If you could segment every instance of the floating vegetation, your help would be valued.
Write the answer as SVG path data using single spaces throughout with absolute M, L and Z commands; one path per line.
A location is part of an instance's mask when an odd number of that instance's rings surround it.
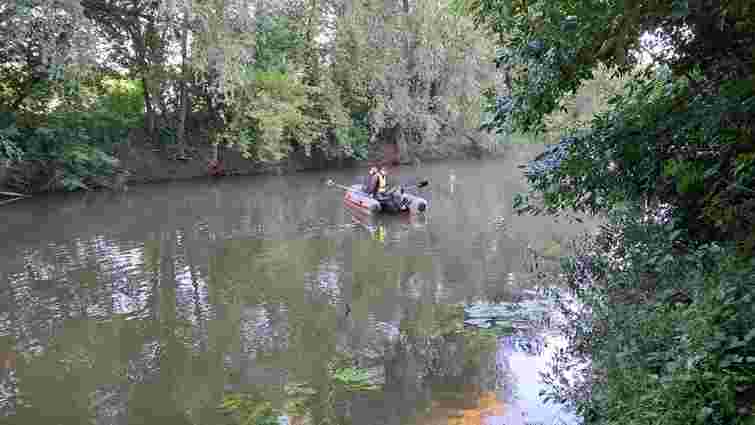
M 240 424 L 249 425 L 278 425 L 278 416 L 273 407 L 271 402 L 261 399 L 250 394 L 242 393 L 232 393 L 225 396 L 221 405 L 221 409 L 231 415 L 235 416 Z
M 494 330 L 496 334 L 507 335 L 513 334 L 521 330 L 541 327 L 549 322 L 550 315 L 554 308 L 551 302 L 542 299 L 538 300 L 527 300 L 515 303 L 476 303 L 466 306 L 464 310 L 464 324 L 478 328 Z
M 336 369 L 333 373 L 333 378 L 336 383 L 342 386 L 348 391 L 354 391 L 375 390 L 380 388 L 381 380 L 376 374 L 367 369 L 351 367 L 350 367 Z

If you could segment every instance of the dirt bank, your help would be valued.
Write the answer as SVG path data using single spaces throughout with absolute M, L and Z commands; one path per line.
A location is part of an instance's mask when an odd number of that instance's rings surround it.
M 398 147 L 393 143 L 377 144 L 370 149 L 368 161 L 342 157 L 313 148 L 310 156 L 306 155 L 303 150 L 292 152 L 287 159 L 277 162 L 259 162 L 243 158 L 239 152 L 232 148 L 223 148 L 220 152 L 223 175 L 236 175 L 285 174 L 308 170 L 334 169 L 367 166 L 372 163 L 398 163 L 400 157 L 405 158 L 400 162 L 411 163 L 501 155 L 505 149 L 501 148 L 494 152 L 482 152 L 474 147 L 456 142 L 456 147 L 452 142 L 445 145 L 449 147 L 441 151 L 416 153 L 409 155 L 399 155 Z M 176 149 L 172 146 L 161 146 L 156 148 L 142 142 L 143 137 L 130 137 L 129 142 L 116 146 L 114 153 L 120 164 L 120 171 L 116 176 L 100 179 L 96 185 L 116 189 L 129 185 L 183 180 L 210 176 L 209 164 L 214 155 L 213 148 L 206 143 L 193 143 L 186 148 L 186 159 L 176 159 Z M 34 193 L 64 190 L 55 171 L 46 169 L 50 164 L 24 163 L 20 164 L 0 164 L 0 188 L 27 193 Z

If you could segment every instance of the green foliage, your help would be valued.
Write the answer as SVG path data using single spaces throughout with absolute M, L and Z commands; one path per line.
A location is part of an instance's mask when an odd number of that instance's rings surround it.
M 96 103 L 95 110 L 101 114 L 102 120 L 106 120 L 113 124 L 118 124 L 124 127 L 133 127 L 142 124 L 144 107 L 144 88 L 141 82 L 133 80 L 107 78 L 102 81 L 103 90 L 102 94 L 97 98 Z
M 677 160 L 670 160 L 665 163 L 663 176 L 675 180 L 676 184 L 676 192 L 685 195 L 693 192 L 702 193 L 704 189 L 704 181 L 705 165 L 698 162 L 692 162 Z
M 346 128 L 340 127 L 335 129 L 335 136 L 338 144 L 346 150 L 348 156 L 361 160 L 366 160 L 368 155 L 369 133 L 368 125 L 364 114 L 356 115 L 352 117 L 352 125 Z
M 670 254 L 685 236 L 673 223 L 656 224 L 637 219 L 637 211 L 614 212 L 599 238 L 622 239 L 621 250 L 601 261 L 596 257 L 591 271 L 602 277 L 600 286 L 591 286 L 591 294 L 580 297 L 591 314 L 591 325 L 579 339 L 581 353 L 592 359 L 595 374 L 590 382 L 591 397 L 571 399 L 591 423 L 612 424 L 641 424 L 658 422 L 677 424 L 710 423 L 743 424 L 748 420 L 738 413 L 737 388 L 755 383 L 755 318 L 752 313 L 755 309 L 755 274 L 750 260 L 743 260 L 731 255 L 733 247 L 729 245 L 706 244 L 681 255 Z M 562 399 L 569 391 L 551 375 L 549 381 L 556 390 L 550 393 L 551 398 Z M 598 245 L 595 250 L 611 252 L 610 247 Z M 571 279 L 577 279 L 577 270 L 571 268 Z
M 346 390 L 351 391 L 370 390 L 379 388 L 379 386 L 372 383 L 371 380 L 372 378 L 367 370 L 353 367 L 337 368 L 332 374 L 333 378 L 336 383 L 344 387 Z
M 134 128 L 143 124 L 143 111 L 144 107 L 143 92 L 141 84 L 132 80 L 116 79 L 104 79 L 96 87 L 89 87 L 79 84 L 69 87 L 69 95 L 81 98 L 76 103 L 68 102 L 46 115 L 46 125 L 53 128 L 82 129 L 87 133 L 88 143 L 105 148 L 125 141 L 129 131 Z
M 269 401 L 262 400 L 249 394 L 241 393 L 232 393 L 225 396 L 221 405 L 221 409 L 237 417 L 239 425 L 278 425 L 279 423 L 275 412 L 272 405 Z
M 539 196 L 546 211 L 553 213 L 568 209 L 597 213 L 614 211 L 622 217 L 613 223 L 621 234 L 609 237 L 620 242 L 616 249 L 623 253 L 610 268 L 602 270 L 601 286 L 596 289 L 601 295 L 580 296 L 593 312 L 592 322 L 606 331 L 595 335 L 586 349 L 598 374 L 591 379 L 592 395 L 575 398 L 583 414 L 594 423 L 636 424 L 658 422 L 677 424 L 700 423 L 746 423 L 736 412 L 737 386 L 752 384 L 755 380 L 749 360 L 755 360 L 745 338 L 755 325 L 751 317 L 755 307 L 751 295 L 755 278 L 752 264 L 736 259 L 736 245 L 728 244 L 722 249 L 710 241 L 730 239 L 739 240 L 740 253 L 752 253 L 751 234 L 753 212 L 747 188 L 730 184 L 739 169 L 744 182 L 753 178 L 745 155 L 740 162 L 723 159 L 737 137 L 720 117 L 732 114 L 752 114 L 752 102 L 742 101 L 747 92 L 729 96 L 689 96 L 688 81 L 653 78 L 631 82 L 628 93 L 613 99 L 614 108 L 593 120 L 592 129 L 569 146 L 567 158 L 546 172 L 529 174 L 534 196 Z M 654 225 L 638 218 L 655 211 L 634 208 L 623 212 L 625 206 L 643 205 L 645 198 L 671 205 L 674 219 L 668 225 Z M 738 199 L 738 206 L 726 205 L 720 199 Z M 674 297 L 682 296 L 686 303 L 679 306 Z
M 567 353 L 558 353 L 554 372 L 547 379 L 553 399 L 574 403 L 588 424 L 741 424 L 753 422 L 751 396 L 755 390 L 754 343 L 755 232 L 753 120 L 755 113 L 755 92 L 751 46 L 755 18 L 743 2 L 706 3 L 694 2 L 512 1 L 470 0 L 456 4 L 501 37 L 497 64 L 511 82 L 511 93 L 500 93 L 490 107 L 493 117 L 485 126 L 501 133 L 546 129 L 548 116 L 597 73 L 616 70 L 627 73 L 621 88 L 588 123 L 561 121 L 561 140 L 526 167 L 531 191 L 515 200 L 520 212 L 560 214 L 570 210 L 606 215 L 609 219 L 589 250 L 565 263 L 570 282 L 583 308 L 571 311 L 564 330 L 572 339 Z M 639 50 L 641 33 L 652 33 L 666 50 L 657 49 L 650 67 L 635 66 L 644 53 Z
M 143 122 L 143 93 L 140 84 L 127 80 L 105 79 L 98 82 L 71 81 L 61 88 L 68 97 L 54 109 L 43 115 L 35 114 L 18 115 L 6 113 L 0 124 L 0 158 L 15 161 L 25 161 L 43 164 L 48 174 L 47 179 L 67 190 L 86 189 L 99 186 L 100 177 L 113 175 L 119 163 L 110 153 L 114 146 L 125 141 L 131 129 Z
M 557 141 L 564 132 L 572 132 L 589 127 L 591 121 L 595 115 L 607 111 L 610 107 L 609 101 L 616 96 L 622 94 L 625 86 L 629 80 L 629 76 L 620 77 L 612 73 L 605 66 L 599 66 L 596 70 L 592 79 L 585 81 L 575 93 L 569 94 L 562 98 L 557 109 L 544 117 L 546 141 L 551 143 Z
M 567 209 L 597 213 L 627 202 L 641 202 L 645 199 L 654 199 L 678 207 L 676 212 L 689 226 L 715 228 L 714 238 L 722 240 L 737 236 L 738 223 L 751 223 L 755 216 L 755 211 L 742 197 L 752 196 L 747 187 L 753 179 L 752 168 L 742 161 L 746 156 L 731 157 L 725 153 L 735 149 L 755 149 L 753 144 L 741 143 L 743 129 L 731 128 L 722 117 L 751 115 L 755 113 L 755 103 L 752 90 L 741 92 L 722 91 L 722 95 L 712 98 L 706 94 L 690 95 L 690 80 L 654 77 L 632 81 L 627 86 L 627 93 L 613 98 L 613 110 L 597 115 L 589 132 L 584 132 L 570 148 L 570 156 L 549 172 L 529 175 L 533 191 L 541 193 L 547 211 Z M 736 211 L 725 220 L 705 216 L 705 211 L 712 212 L 713 204 L 721 211 L 721 199 L 738 200 L 739 207 L 731 206 Z M 701 238 L 711 238 L 711 233 L 698 233 Z M 746 184 L 730 185 L 731 180 L 738 180 Z
M 247 157 L 262 161 L 277 161 L 285 158 L 296 145 L 303 146 L 308 153 L 311 147 L 323 143 L 329 129 L 338 128 L 347 122 L 337 91 L 329 80 L 323 79 L 318 86 L 308 86 L 297 75 L 275 71 L 260 71 L 254 73 L 247 85 L 237 93 L 233 101 L 234 108 L 238 108 L 223 133 L 223 139 L 226 143 L 238 146 Z M 363 141 L 357 138 L 348 140 L 357 144 Z M 360 135 L 356 129 L 356 137 Z
M 265 161 L 276 161 L 285 157 L 291 149 L 291 143 L 295 140 L 305 145 L 315 143 L 319 135 L 313 131 L 314 120 L 302 112 L 308 101 L 307 92 L 308 88 L 302 82 L 292 75 L 276 71 L 255 72 L 254 78 L 235 100 L 239 108 L 224 131 L 223 138 L 227 143 L 239 146 L 247 157 Z
M 0 114 L 1 119 L 0 120 L 0 161 L 4 161 L 15 162 L 20 161 L 23 157 L 23 151 L 17 143 L 20 133 L 15 124 L 13 114 L 7 113 L 3 114 Z
M 111 175 L 119 162 L 96 145 L 96 141 L 86 129 L 76 128 L 57 128 L 39 127 L 20 130 L 17 144 L 23 148 L 24 152 L 23 158 L 28 161 L 37 162 L 48 164 L 54 174 L 54 178 L 59 181 L 63 188 L 70 191 L 92 188 L 88 183 L 92 178 Z
M 500 133 L 496 135 L 496 142 L 500 144 L 526 145 L 531 144 L 541 144 L 544 142 L 543 138 L 530 134 L 526 134 L 516 133 L 508 134 Z
M 285 16 L 262 16 L 256 21 L 255 69 L 259 71 L 266 71 L 287 72 L 291 70 L 291 64 L 293 57 L 305 47 L 305 41 L 303 33 L 297 30 L 295 23 L 289 18 Z

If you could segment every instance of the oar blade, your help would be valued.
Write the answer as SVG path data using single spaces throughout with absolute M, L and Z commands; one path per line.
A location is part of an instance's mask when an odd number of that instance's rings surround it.
M 0 195 L 16 197 L 27 197 L 29 196 L 24 194 L 12 192 L 0 191 Z

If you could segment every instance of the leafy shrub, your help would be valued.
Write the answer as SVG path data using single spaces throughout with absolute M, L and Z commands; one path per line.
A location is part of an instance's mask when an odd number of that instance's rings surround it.
M 79 127 L 72 125 L 65 127 L 47 127 L 17 128 L 14 122 L 5 122 L 6 127 L 0 129 L 0 146 L 4 147 L 3 153 L 11 153 L 5 158 L 20 161 L 43 164 L 51 184 L 57 182 L 66 190 L 88 189 L 99 184 L 94 181 L 100 177 L 113 175 L 119 163 L 106 149 L 114 143 L 111 138 L 115 135 L 106 131 L 100 131 L 95 127 Z
M 333 371 L 332 372 L 333 380 L 347 390 L 351 391 L 368 390 L 379 388 L 379 386 L 375 385 L 371 380 L 372 378 L 367 370 L 359 368 L 349 367 L 339 368 Z
M 565 329 L 571 337 L 572 355 L 589 360 L 592 372 L 588 380 L 589 391 L 578 396 L 573 383 L 560 378 L 573 375 L 578 363 L 564 357 L 546 380 L 551 386 L 548 397 L 572 402 L 590 423 L 613 424 L 641 424 L 658 422 L 676 424 L 709 423 L 747 423 L 745 417 L 738 413 L 737 389 L 755 384 L 755 273 L 752 261 L 732 255 L 735 246 L 710 243 L 685 251 L 685 232 L 678 227 L 679 220 L 660 222 L 643 220 L 637 210 L 625 209 L 611 212 L 609 223 L 595 240 L 609 241 L 620 250 L 613 249 L 604 242 L 566 263 L 570 282 L 581 281 L 587 264 L 591 282 L 579 290 L 581 307 L 589 316 L 573 314 Z
M 306 44 L 304 34 L 285 16 L 263 16 L 256 20 L 255 61 L 255 69 L 259 71 L 287 72 L 291 69 L 289 63 L 293 55 L 302 50 Z
M 318 86 L 311 86 L 304 83 L 298 75 L 275 71 L 260 71 L 254 73 L 246 85 L 235 94 L 233 101 L 240 108 L 232 117 L 222 136 L 222 140 L 229 145 L 236 145 L 246 157 L 262 161 L 277 161 L 286 157 L 297 145 L 303 147 L 308 154 L 312 147 L 324 143 L 330 130 L 341 127 L 348 121 L 338 97 L 338 93 L 330 81 L 324 78 Z
M 125 141 L 131 129 L 143 125 L 143 90 L 140 83 L 134 80 L 109 78 L 101 78 L 87 81 L 74 79 L 66 81 L 59 87 L 52 83 L 45 86 L 52 93 L 62 95 L 60 103 L 47 103 L 56 107 L 50 111 L 36 114 L 28 112 L 22 115 L 7 113 L 0 120 L 0 159 L 29 162 L 24 167 L 37 170 L 46 176 L 27 176 L 33 180 L 38 177 L 44 177 L 46 182 L 38 182 L 44 188 L 56 183 L 66 190 L 85 189 L 102 185 L 102 178 L 113 175 L 119 163 L 112 155 L 114 146 Z M 31 162 L 42 167 L 30 167 Z
M 221 404 L 220 408 L 236 417 L 239 424 L 246 425 L 279 425 L 276 412 L 273 408 L 272 403 L 261 399 L 250 394 L 242 393 L 232 393 L 225 396 Z
M 18 144 L 19 131 L 15 124 L 15 121 L 12 114 L 6 113 L 0 115 L 0 162 L 15 162 L 20 161 L 23 157 L 23 150 Z
M 531 190 L 515 199 L 520 212 L 560 214 L 572 210 L 608 216 L 608 223 L 580 255 L 563 262 L 579 303 L 562 305 L 568 319 L 564 330 L 572 343 L 556 356 L 553 373 L 546 377 L 553 398 L 573 403 L 589 424 L 742 424 L 755 422 L 750 404 L 755 390 L 755 304 L 752 299 L 755 288 L 755 215 L 753 119 L 755 112 L 755 91 L 752 50 L 738 46 L 751 45 L 754 21 L 750 11 L 731 4 L 682 1 L 648 3 L 628 8 L 624 2 L 580 1 L 499 2 L 490 0 L 460 1 L 460 6 L 500 36 L 502 47 L 497 53 L 497 63 L 511 84 L 489 106 L 492 117 L 485 126 L 498 132 L 547 130 L 547 117 L 605 65 L 630 77 L 582 132 L 561 132 L 561 142 L 531 163 L 526 174 Z M 653 66 L 641 66 L 643 34 L 652 34 L 667 52 L 652 55 Z
M 342 146 L 347 153 L 347 155 L 360 160 L 366 160 L 368 155 L 369 133 L 368 126 L 366 120 L 366 116 L 362 115 L 353 115 L 351 125 L 346 128 L 340 127 L 335 130 L 336 139 L 339 145 Z
M 42 128 L 24 129 L 19 133 L 24 140 L 25 148 L 24 158 L 29 161 L 36 161 L 48 164 L 53 170 L 65 190 L 71 190 L 86 189 L 90 188 L 88 183 L 92 178 L 112 175 L 118 163 L 116 159 L 94 144 L 87 129 L 79 128 Z
M 285 158 L 291 149 L 291 141 L 295 139 L 306 145 L 314 142 L 317 136 L 311 129 L 312 120 L 301 111 L 307 103 L 307 87 L 297 78 L 286 73 L 274 71 L 255 72 L 255 77 L 237 95 L 235 103 L 247 105 L 235 114 L 224 131 L 222 138 L 226 143 L 237 145 L 247 157 L 265 161 L 276 161 Z

